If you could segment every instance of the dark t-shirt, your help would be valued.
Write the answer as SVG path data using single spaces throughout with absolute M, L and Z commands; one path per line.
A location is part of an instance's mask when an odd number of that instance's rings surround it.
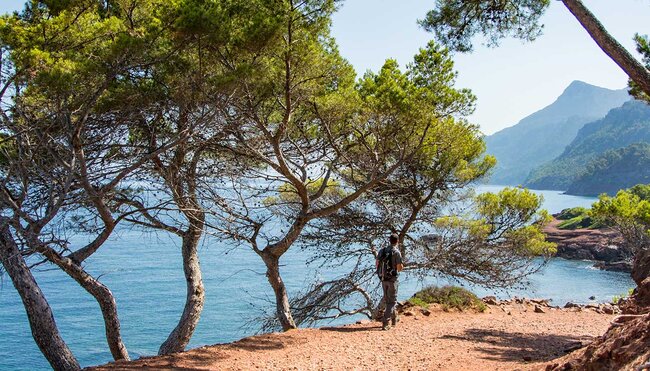
M 396 271 L 398 264 L 403 264 L 401 254 L 397 246 L 393 247 L 394 246 L 386 246 L 379 251 L 378 256 L 379 257 L 384 256 L 384 254 L 388 254 L 392 248 L 392 259 L 391 264 L 392 266 Z M 396 276 L 394 279 L 388 280 L 390 281 L 394 281 L 398 278 Z

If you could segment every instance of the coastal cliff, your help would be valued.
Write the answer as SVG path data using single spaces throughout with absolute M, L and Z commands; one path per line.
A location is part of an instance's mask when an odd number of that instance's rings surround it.
M 556 257 L 573 260 L 592 260 L 596 262 L 595 266 L 602 269 L 616 271 L 630 272 L 632 267 L 631 253 L 626 247 L 623 239 L 620 233 L 611 228 L 593 229 L 586 228 L 570 229 L 561 229 L 557 227 L 562 221 L 554 218 L 552 222 L 544 228 L 544 232 L 548 241 L 553 242 L 557 244 L 557 252 Z

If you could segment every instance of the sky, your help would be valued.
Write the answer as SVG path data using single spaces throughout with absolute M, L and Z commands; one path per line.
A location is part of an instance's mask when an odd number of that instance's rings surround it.
M 455 58 L 458 73 L 457 86 L 471 89 L 478 98 L 476 111 L 469 120 L 479 125 L 484 133 L 489 134 L 513 125 L 526 116 L 552 103 L 573 80 L 580 80 L 595 85 L 612 89 L 621 89 L 627 85 L 627 76 L 604 54 L 560 1 L 552 0 L 550 8 L 541 20 L 545 25 L 544 34 L 533 43 L 525 43 L 519 40 L 504 40 L 499 48 L 487 48 L 477 44 L 472 54 L 456 54 Z M 377 72 L 386 58 L 396 58 L 402 67 L 411 61 L 413 55 L 434 36 L 417 26 L 417 20 L 423 18 L 436 0 L 346 0 L 333 18 L 333 34 L 339 45 L 341 54 L 351 62 L 360 75 L 369 69 Z M 624 46 L 637 57 L 632 38 L 635 33 L 650 34 L 650 0 L 583 0 L 584 4 L 596 15 L 608 30 Z
M 526 116 L 552 103 L 573 80 L 580 80 L 595 85 L 612 89 L 625 88 L 628 77 L 604 54 L 560 1 L 552 0 L 550 8 L 541 20 L 545 25 L 544 34 L 531 44 L 512 39 L 504 40 L 499 48 L 488 48 L 477 44 L 472 54 L 455 54 L 456 69 L 459 73 L 456 86 L 471 89 L 478 98 L 476 112 L 468 119 L 479 126 L 484 133 L 489 134 L 513 125 Z M 333 18 L 332 34 L 336 38 L 342 55 L 351 62 L 360 76 L 368 69 L 377 71 L 387 58 L 395 58 L 403 68 L 418 50 L 434 37 L 416 24 L 433 5 L 436 0 L 345 0 Z M 632 38 L 635 33 L 650 34 L 650 0 L 582 0 L 618 41 L 637 57 Z M 0 13 L 21 9 L 25 0 L 0 0 Z

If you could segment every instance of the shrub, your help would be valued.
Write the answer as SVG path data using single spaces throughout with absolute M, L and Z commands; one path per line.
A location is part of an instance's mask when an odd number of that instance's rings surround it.
M 557 217 L 557 219 L 563 220 L 567 220 L 575 218 L 580 216 L 584 216 L 587 215 L 588 210 L 586 208 L 582 207 L 572 207 L 574 208 L 570 208 L 564 209 L 562 210 Z
M 427 309 L 429 304 L 421 299 L 417 297 L 414 296 L 409 299 L 408 298 L 408 302 L 415 306 L 418 306 Z
M 442 305 L 444 310 L 449 310 L 453 308 L 460 310 L 471 309 L 475 309 L 482 312 L 488 307 L 473 293 L 463 288 L 454 286 L 447 286 L 441 287 L 431 286 L 425 288 L 418 292 L 409 300 L 412 304 L 421 306 L 434 303 Z
M 620 295 L 615 295 L 612 300 L 612 304 L 617 305 L 622 300 L 628 298 L 633 295 L 634 289 L 635 288 L 629 288 L 627 294 L 624 293 Z
M 602 223 L 594 219 L 591 214 L 590 210 L 582 207 L 575 207 L 562 210 L 557 216 L 558 219 L 563 221 L 556 226 L 560 229 L 567 229 L 571 230 L 581 228 L 597 229 L 603 227 Z

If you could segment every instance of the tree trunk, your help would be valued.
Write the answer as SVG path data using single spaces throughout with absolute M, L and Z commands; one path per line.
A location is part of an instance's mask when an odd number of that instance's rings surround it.
M 127 350 L 121 338 L 120 324 L 115 299 L 110 289 L 89 274 L 71 259 L 62 257 L 51 249 L 39 249 L 39 252 L 44 255 L 52 262 L 58 266 L 71 277 L 90 294 L 93 296 L 99 305 L 103 317 L 107 342 L 114 360 L 130 360 Z
M 198 253 L 198 246 L 202 229 L 196 225 L 190 227 L 190 231 L 183 236 L 182 250 L 183 264 L 187 288 L 187 295 L 184 310 L 178 324 L 170 334 L 166 340 L 159 349 L 158 355 L 174 353 L 183 351 L 189 342 L 198 323 L 204 304 L 205 298 L 205 294 L 200 267 Z
M 284 331 L 297 328 L 292 316 L 287 292 L 279 271 L 279 258 L 267 252 L 262 252 L 261 256 L 267 268 L 267 278 L 275 293 L 276 305 L 276 315 Z
M 124 360 L 130 360 L 127 349 L 123 342 L 121 337 L 120 324 L 115 300 L 111 291 L 106 286 L 89 275 L 86 276 L 89 278 L 82 283 L 78 281 L 84 289 L 92 295 L 96 300 L 100 307 L 104 321 L 107 342 L 112 355 L 115 361 Z
M 619 43 L 612 37 L 598 20 L 580 0 L 562 0 L 563 3 L 579 22 L 597 44 L 645 93 L 650 95 L 650 71 L 638 61 Z
M 3 225 L 0 231 L 0 258 L 5 269 L 22 300 L 27 314 L 34 340 L 49 363 L 54 370 L 80 370 L 80 365 L 62 338 L 56 325 L 50 306 L 26 264 L 9 230 L 9 226 Z

